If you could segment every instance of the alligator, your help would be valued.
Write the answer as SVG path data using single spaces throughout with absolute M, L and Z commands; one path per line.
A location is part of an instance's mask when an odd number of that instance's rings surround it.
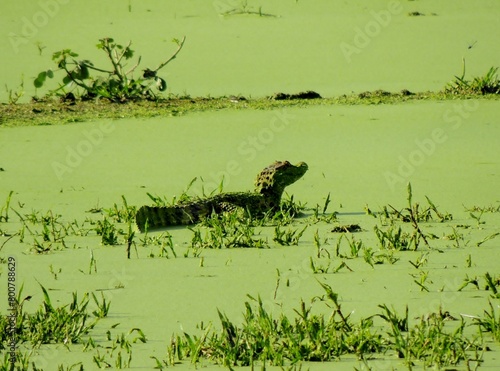
M 243 208 L 252 218 L 261 218 L 270 213 L 279 211 L 282 194 L 286 187 L 294 183 L 304 175 L 308 169 L 308 165 L 304 161 L 294 165 L 287 161 L 276 161 L 260 172 L 255 181 L 255 192 L 235 192 L 221 193 L 210 197 L 197 199 L 193 201 L 184 201 L 172 206 L 141 206 L 136 214 L 136 224 L 139 230 L 142 231 L 171 226 L 195 224 L 212 215 Z

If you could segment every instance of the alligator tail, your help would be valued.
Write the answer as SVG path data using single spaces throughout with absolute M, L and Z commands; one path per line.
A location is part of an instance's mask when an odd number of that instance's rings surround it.
M 136 224 L 140 232 L 145 232 L 147 224 L 147 230 L 171 226 L 193 224 L 199 222 L 201 218 L 206 216 L 210 213 L 198 205 L 194 204 L 188 205 L 181 205 L 165 207 L 161 206 L 143 206 L 136 212 Z

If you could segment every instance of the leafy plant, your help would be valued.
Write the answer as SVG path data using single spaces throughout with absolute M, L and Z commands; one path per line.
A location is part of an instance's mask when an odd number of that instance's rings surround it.
M 94 66 L 94 63 L 86 59 L 77 60 L 78 54 L 69 49 L 64 49 L 53 54 L 52 59 L 57 66 L 56 70 L 48 69 L 39 73 L 34 81 L 34 85 L 37 89 L 42 87 L 48 78 L 52 79 L 59 70 L 63 73 L 62 81 L 57 89 L 50 91 L 49 95 L 56 95 L 71 100 L 75 100 L 75 93 L 83 99 L 106 98 L 113 102 L 125 102 L 131 100 L 139 100 L 143 99 L 154 100 L 156 96 L 151 88 L 155 87 L 161 92 L 166 90 L 167 84 L 165 80 L 157 75 L 158 71 L 164 67 L 175 58 L 182 48 L 185 41 L 185 37 L 181 40 L 173 40 L 178 46 L 177 50 L 154 70 L 148 68 L 144 69 L 141 78 L 134 77 L 134 73 L 141 61 L 140 57 L 131 67 L 127 67 L 127 62 L 134 56 L 134 52 L 131 48 L 131 42 L 124 46 L 115 42 L 112 38 L 100 38 L 96 48 L 103 51 L 111 64 L 109 69 Z

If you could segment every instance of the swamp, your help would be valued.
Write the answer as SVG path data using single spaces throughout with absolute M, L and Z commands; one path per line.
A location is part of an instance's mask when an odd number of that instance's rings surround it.
M 120 0 L 96 1 L 42 0 L 3 4 L 0 20 L 2 56 L 0 100 L 0 370 L 176 369 L 181 370 L 497 370 L 500 363 L 500 92 L 499 3 L 494 0 L 375 0 L 367 1 L 243 0 Z M 307 170 L 287 184 L 279 207 L 255 218 L 248 214 L 251 206 L 235 208 L 226 201 L 233 198 L 258 199 L 254 183 L 258 174 L 276 161 L 288 161 Z M 136 226 L 136 215 L 144 205 L 166 210 L 202 210 L 205 200 L 220 200 L 217 211 L 195 224 L 149 228 L 148 222 Z

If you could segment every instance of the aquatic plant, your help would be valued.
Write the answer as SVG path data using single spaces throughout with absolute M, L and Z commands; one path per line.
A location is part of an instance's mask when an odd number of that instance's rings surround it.
M 413 195 L 411 183 L 407 184 L 407 198 L 408 206 L 399 210 L 391 205 L 384 206 L 381 212 L 375 213 L 366 206 L 365 209 L 366 213 L 375 217 L 379 217 L 383 225 L 389 223 L 391 227 L 384 231 L 377 226 L 373 227 L 382 248 L 386 248 L 400 250 L 417 250 L 421 239 L 429 249 L 430 247 L 428 240 L 429 235 L 425 234 L 420 227 L 419 223 L 437 220 L 439 222 L 449 221 L 453 219 L 452 214 L 440 212 L 436 206 L 429 197 L 425 196 L 428 206 L 422 209 L 418 202 L 413 203 Z M 405 223 L 411 223 L 413 230 L 411 234 L 404 232 L 401 227 L 395 228 L 394 224 L 398 221 Z
M 281 226 L 277 225 L 274 230 L 274 234 L 273 241 L 277 242 L 278 244 L 283 246 L 298 245 L 300 239 L 307 228 L 307 225 L 299 231 L 298 229 L 292 229 L 288 228 L 287 230 L 281 230 Z
M 500 205 L 495 205 L 491 204 L 487 206 L 481 206 L 475 205 L 470 207 L 466 207 L 464 204 L 465 211 L 471 212 L 492 213 L 496 213 L 500 212 Z
M 324 302 L 332 310 L 326 315 L 312 314 L 313 306 L 307 306 L 303 300 L 295 311 L 296 315 L 293 319 L 281 313 L 277 318 L 266 310 L 260 297 L 256 298 L 248 295 L 250 301 L 245 302 L 245 311 L 242 325 L 237 325 L 218 309 L 221 331 L 213 330 L 212 324 L 199 326 L 202 333 L 198 336 L 185 333 L 181 335 L 173 335 L 167 349 L 167 358 L 162 361 L 155 358 L 157 365 L 166 366 L 172 365 L 187 358 L 194 364 L 205 358 L 229 368 L 236 366 L 254 366 L 256 362 L 281 366 L 290 361 L 292 365 L 304 361 L 320 362 L 337 360 L 342 356 L 348 354 L 356 355 L 358 359 L 363 360 L 377 353 L 395 353 L 409 365 L 416 361 L 421 361 L 426 367 L 435 366 L 439 368 L 457 364 L 461 362 L 480 361 L 481 356 L 480 351 L 484 349 L 481 337 L 471 338 L 465 336 L 464 331 L 466 324 L 463 318 L 459 325 L 451 329 L 445 329 L 444 322 L 452 318 L 449 313 L 441 311 L 422 316 L 414 325 L 410 324 L 408 306 L 403 317 L 385 305 L 379 305 L 383 312 L 361 319 L 355 323 L 342 310 L 338 295 L 328 284 L 320 283 L 324 291 L 324 295 L 313 298 L 312 303 L 319 301 Z M 380 317 L 390 328 L 384 326 L 385 334 L 380 332 L 380 326 L 373 321 Z M 489 332 L 489 325 L 485 324 L 485 329 Z M 485 318 L 490 322 L 491 315 Z
M 135 222 L 136 206 L 129 206 L 126 199 L 124 195 L 121 196 L 123 205 L 120 208 L 115 202 L 112 207 L 108 209 L 99 209 L 99 211 L 103 210 L 107 216 L 113 219 L 119 223 Z
M 85 59 L 81 60 L 74 59 L 79 55 L 70 49 L 66 49 L 53 53 L 52 59 L 57 66 L 56 70 L 49 69 L 40 72 L 34 81 L 34 85 L 37 89 L 42 87 L 48 78 L 53 79 L 55 72 L 61 71 L 63 75 L 62 81 L 57 89 L 51 90 L 48 94 L 59 96 L 67 100 L 74 100 L 78 97 L 85 99 L 105 98 L 113 102 L 123 102 L 133 100 L 153 100 L 157 97 L 151 88 L 155 87 L 161 92 L 166 90 L 167 84 L 165 80 L 157 75 L 159 71 L 174 59 L 183 47 L 185 41 L 185 37 L 181 40 L 173 39 L 178 48 L 168 59 L 160 64 L 157 68 L 152 70 L 148 68 L 144 69 L 141 78 L 134 77 L 134 72 L 141 62 L 141 58 L 131 67 L 127 67 L 126 62 L 134 56 L 134 52 L 131 48 L 131 41 L 126 45 L 117 44 L 113 38 L 100 38 L 97 48 L 103 51 L 110 62 L 111 68 L 107 69 L 94 66 L 94 62 Z M 94 77 L 93 73 L 101 73 Z
M 0 209 L 0 223 L 3 222 L 8 222 L 9 218 L 8 211 L 9 213 L 10 204 L 12 196 L 14 192 L 12 191 L 10 191 L 3 206 Z
M 118 245 L 118 238 L 117 231 L 115 225 L 110 222 L 105 216 L 103 219 L 98 221 L 95 230 L 97 234 L 101 236 L 101 241 L 102 245 Z
M 267 13 L 262 12 L 262 6 L 259 6 L 257 10 L 256 10 L 248 5 L 248 1 L 246 0 L 241 0 L 237 7 L 236 7 L 229 9 L 220 12 L 220 15 L 224 16 L 237 15 L 242 15 L 246 14 L 251 15 L 257 15 L 261 17 L 277 17 L 279 16 Z
M 19 85 L 15 90 L 11 89 L 5 83 L 5 88 L 6 92 L 8 95 L 8 103 L 11 104 L 15 104 L 23 97 L 25 93 L 24 84 L 24 76 L 21 76 L 21 81 Z
M 489 306 L 490 310 L 484 310 L 484 318 L 474 318 L 474 320 L 481 330 L 485 332 L 490 332 L 496 340 L 496 341 L 500 342 L 500 312 L 497 313 L 493 304 L 489 300 Z
M 454 80 L 447 84 L 444 91 L 448 94 L 472 95 L 483 94 L 500 94 L 500 81 L 498 77 L 498 67 L 491 67 L 484 76 L 475 77 L 471 80 L 467 80 L 465 77 L 466 71 L 465 57 L 462 60 L 462 76 L 455 76 Z
M 20 288 L 16 298 L 15 312 L 16 320 L 16 338 L 19 343 L 29 342 L 33 346 L 37 347 L 42 344 L 58 343 L 65 344 L 78 343 L 82 341 L 82 337 L 90 332 L 94 328 L 99 318 L 107 316 L 107 311 L 98 311 L 99 316 L 94 316 L 93 321 L 88 311 L 87 307 L 89 303 L 89 295 L 85 294 L 79 302 L 76 291 L 72 293 L 72 300 L 69 304 L 59 307 L 54 306 L 46 288 L 40 284 L 41 289 L 43 293 L 44 300 L 36 312 L 32 314 L 26 313 L 23 309 L 24 302 L 31 299 L 31 295 L 22 299 L 23 286 Z M 0 342 L 0 349 L 4 348 L 7 340 L 8 332 L 5 327 L 7 320 L 5 315 L 1 315 Z M 103 298 L 102 302 L 94 296 L 94 300 L 98 308 L 110 307 Z
M 320 212 L 320 208 L 321 208 L 319 204 L 316 204 L 316 206 L 313 210 L 313 215 L 309 218 L 313 224 L 314 223 L 323 222 L 330 223 L 337 220 L 337 214 L 336 212 L 328 213 L 327 212 L 328 207 L 331 202 L 330 193 L 328 193 L 323 206 Z
M 373 249 L 369 247 L 365 247 L 363 250 L 363 260 L 373 268 L 375 265 L 384 264 L 385 260 L 391 264 L 393 264 L 400 260 L 400 259 L 394 256 L 394 251 L 390 250 L 386 252 L 377 252 L 373 250 Z
M 157 247 L 159 251 L 155 255 L 155 251 L 151 250 L 148 256 L 149 258 L 157 257 L 161 257 L 170 258 L 170 252 L 175 259 L 177 256 L 174 246 L 173 239 L 171 234 L 167 232 L 159 233 L 161 234 L 150 235 L 146 232 L 139 242 L 140 246 L 153 248 Z
M 480 241 L 476 243 L 476 246 L 479 247 L 484 243 L 494 238 L 495 238 L 500 235 L 500 232 L 496 232 L 494 233 L 489 235 L 485 237 Z
M 428 206 L 422 209 L 419 202 L 412 203 L 412 198 L 413 196 L 411 183 L 408 183 L 407 188 L 407 196 L 408 206 L 402 209 L 397 209 L 391 205 L 384 206 L 381 212 L 377 214 L 371 214 L 374 215 L 378 215 L 384 217 L 386 221 L 393 222 L 398 220 L 407 223 L 412 223 L 415 227 L 415 224 L 421 222 L 436 221 L 440 222 L 449 221 L 453 219 L 452 215 L 446 212 L 443 213 L 439 211 L 437 207 L 428 196 L 425 196 Z
M 380 248 L 390 250 L 402 251 L 411 250 L 416 250 L 418 247 L 418 235 L 414 234 L 410 235 L 409 233 L 403 231 L 400 226 L 396 227 L 392 226 L 384 230 L 375 225 L 374 227 L 374 231 L 379 242 Z
M 492 277 L 489 272 L 486 272 L 483 277 L 484 279 L 484 285 L 483 283 L 484 290 L 489 290 L 491 293 L 491 297 L 496 299 L 500 299 L 500 276 L 496 277 Z M 480 279 L 476 276 L 471 278 L 466 274 L 462 284 L 458 289 L 458 291 L 461 291 L 470 285 L 473 285 L 477 290 L 481 290 Z
M 219 249 L 224 248 L 233 248 L 242 247 L 247 248 L 251 247 L 258 248 L 265 248 L 269 247 L 267 240 L 260 238 L 255 238 L 256 233 L 254 224 L 252 219 L 248 218 L 244 213 L 232 212 L 225 212 L 227 213 L 217 214 L 205 219 L 200 225 L 208 227 L 205 231 L 204 237 L 202 237 L 200 228 L 189 228 L 193 233 L 190 249 L 197 252 L 201 250 L 205 248 Z M 196 256 L 199 256 L 198 252 Z

